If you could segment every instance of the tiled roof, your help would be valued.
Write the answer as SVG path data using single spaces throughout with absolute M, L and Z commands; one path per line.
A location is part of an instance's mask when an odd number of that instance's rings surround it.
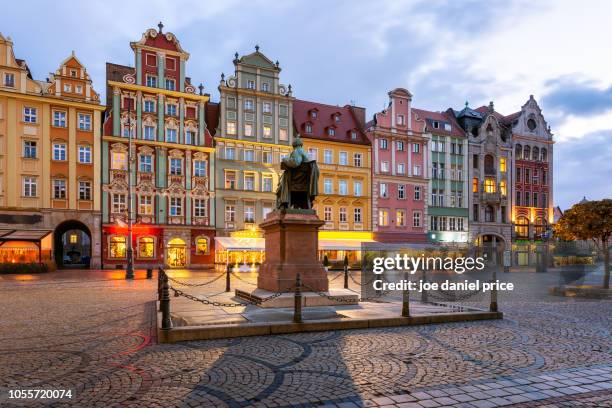
M 108 85 L 108 81 L 123 82 L 123 77 L 127 74 L 135 74 L 135 68 L 127 66 L 106 62 L 106 79 L 107 83 L 106 98 L 106 103 L 107 111 L 112 110 L 112 102 L 113 94 L 112 90 Z
M 494 110 L 493 114 L 499 121 L 506 124 L 511 122 L 515 119 L 519 117 L 521 113 L 520 111 L 505 116 L 500 113 Z M 482 106 L 474 110 L 484 114 L 490 113 L 489 112 L 489 107 L 487 106 Z
M 295 100 L 293 104 L 293 116 L 294 126 L 297 132 L 304 138 L 316 139 L 323 140 L 348 143 L 370 145 L 370 141 L 363 132 L 360 124 L 351 105 L 346 105 L 342 107 L 301 100 Z M 335 136 L 329 136 L 327 130 L 331 127 L 335 127 Z M 306 123 L 310 123 L 312 127 L 312 133 L 306 133 Z M 351 131 L 357 132 L 357 139 L 351 139 Z M 312 119 L 311 114 L 313 110 L 317 110 L 317 117 Z M 336 122 L 333 115 L 340 114 L 340 120 Z
M 425 119 L 427 124 L 427 128 L 426 130 L 436 134 L 450 135 L 460 137 L 465 135 L 464 131 L 457 122 L 454 115 L 447 112 L 438 112 L 430 111 L 414 108 L 411 110 L 416 114 L 418 119 Z M 437 128 L 433 128 L 433 121 L 451 124 L 451 131 L 446 130 L 444 126 Z

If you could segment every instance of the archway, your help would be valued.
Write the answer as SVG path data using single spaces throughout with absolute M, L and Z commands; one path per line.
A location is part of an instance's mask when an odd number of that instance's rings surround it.
M 186 265 L 187 247 L 184 240 L 180 238 L 173 238 L 168 242 L 167 249 L 167 262 L 169 267 L 178 268 L 185 267 Z
M 486 233 L 479 235 L 476 239 L 475 244 L 477 256 L 481 256 L 486 258 L 486 263 L 490 265 L 501 265 L 503 258 L 503 251 L 505 250 L 506 244 L 505 239 L 500 235 L 493 233 Z
M 80 221 L 70 220 L 61 223 L 57 226 L 54 232 L 54 258 L 58 268 L 89 268 L 91 260 L 91 233 L 88 227 Z

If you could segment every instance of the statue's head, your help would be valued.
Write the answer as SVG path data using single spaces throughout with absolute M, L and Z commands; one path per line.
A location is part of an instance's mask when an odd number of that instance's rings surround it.
M 299 134 L 297 134 L 293 141 L 292 146 L 295 148 L 299 147 L 303 147 L 303 143 Z

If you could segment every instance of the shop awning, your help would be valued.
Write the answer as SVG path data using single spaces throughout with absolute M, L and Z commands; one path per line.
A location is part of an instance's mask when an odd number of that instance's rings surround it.
M 261 251 L 265 250 L 265 242 L 264 238 L 250 238 L 228 237 L 215 237 L 215 241 L 218 246 L 218 250 L 233 251 Z
M 14 241 L 18 241 L 39 242 L 53 231 L 50 230 L 0 230 L 0 242 Z
M 362 243 L 375 242 L 374 240 L 368 239 L 319 239 L 319 250 L 334 250 L 357 251 L 361 251 Z

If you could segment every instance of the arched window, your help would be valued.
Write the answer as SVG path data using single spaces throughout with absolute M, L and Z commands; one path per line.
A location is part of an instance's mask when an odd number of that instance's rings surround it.
M 486 193 L 495 193 L 496 189 L 496 186 L 495 179 L 491 178 L 485 178 L 484 189 Z
M 210 250 L 209 245 L 209 238 L 205 236 L 199 236 L 195 238 L 195 242 L 196 254 L 199 255 L 205 255 L 209 254 Z
M 529 226 L 529 221 L 527 217 L 521 216 L 519 216 L 516 221 L 515 226 L 515 234 L 517 238 L 528 238 L 529 232 L 528 234 Z
M 522 158 L 522 146 L 521 144 L 517 144 L 515 148 L 515 157 L 518 159 Z
M 126 236 L 115 235 L 110 237 L 109 242 L 109 258 L 120 259 L 126 258 Z
M 539 156 L 540 152 L 538 147 L 534 147 L 532 153 L 532 159 L 535 161 L 539 161 L 540 157 Z
M 485 207 L 485 222 L 495 222 L 495 213 L 493 207 L 488 205 L 488 206 Z
M 531 157 L 530 158 L 531 152 L 531 148 L 529 146 L 525 146 L 524 149 L 524 153 L 523 157 L 525 160 L 529 160 Z
M 486 155 L 484 159 L 484 168 L 485 174 L 495 174 L 495 163 L 494 159 L 492 155 Z
M 542 148 L 541 151 L 541 160 L 544 162 L 548 161 L 547 160 L 547 150 L 546 148 Z
M 155 241 L 153 237 L 139 237 L 138 242 L 138 258 L 155 258 Z

